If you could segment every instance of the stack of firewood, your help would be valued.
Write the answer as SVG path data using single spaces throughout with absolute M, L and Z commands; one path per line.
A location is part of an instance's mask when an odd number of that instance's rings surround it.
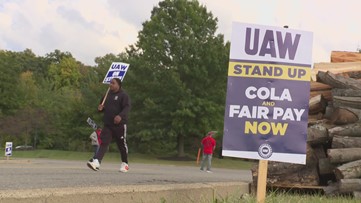
M 328 174 L 331 178 L 327 182 L 325 189 L 326 194 L 352 193 L 356 197 L 361 198 L 361 89 L 360 72 L 352 72 L 340 75 L 336 75 L 330 72 L 319 72 L 317 75 L 317 80 L 332 87 L 332 100 L 328 102 L 329 110 L 325 110 L 325 116 L 324 116 L 331 125 L 326 126 L 325 136 L 330 144 L 327 150 L 326 158 L 318 163 L 320 175 Z
M 283 163 L 270 161 L 268 165 L 267 187 L 274 187 L 297 188 L 317 188 L 324 189 L 325 193 L 330 195 L 335 194 L 352 194 L 357 198 L 361 198 L 361 79 L 361 62 L 352 62 L 355 69 L 350 68 L 343 72 L 339 70 L 337 71 L 317 70 L 311 83 L 311 89 L 309 107 L 309 115 L 307 143 L 307 152 L 306 165 Z M 257 164 L 252 168 L 253 184 L 253 189 L 256 188 L 258 172 L 258 166 Z M 341 67 L 341 64 L 336 64 L 335 67 Z M 348 68 L 349 64 L 345 63 Z

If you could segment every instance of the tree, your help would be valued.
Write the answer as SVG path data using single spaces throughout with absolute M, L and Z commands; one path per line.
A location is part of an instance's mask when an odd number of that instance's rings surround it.
M 217 18 L 213 17 L 212 13 L 208 12 L 205 6 L 200 5 L 198 1 L 176 0 L 166 0 L 159 3 L 158 7 L 153 7 L 150 20 L 143 23 L 143 28 L 139 33 L 137 43 L 128 50 L 129 55 L 136 61 L 131 67 L 134 74 L 129 74 L 132 81 L 131 91 L 148 90 L 131 94 L 136 96 L 135 104 L 142 110 L 138 111 L 133 107 L 134 116 L 137 122 L 137 134 L 141 135 L 143 140 L 147 140 L 151 136 L 156 139 L 166 140 L 170 137 L 177 138 L 177 146 L 178 156 L 185 156 L 184 146 L 185 137 L 198 136 L 203 136 L 207 130 L 223 129 L 223 120 L 226 86 L 227 66 L 228 62 L 229 44 L 224 43 L 223 35 L 216 35 L 217 25 Z
M 81 77 L 80 70 L 80 66 L 74 58 L 70 57 L 63 57 L 59 63 L 53 63 L 50 65 L 49 72 L 49 77 L 52 79 L 55 90 L 63 87 L 71 87 L 76 88 L 80 85 L 79 81 Z
M 17 85 L 19 82 L 19 76 L 21 68 L 21 64 L 19 62 L 16 57 L 16 53 L 0 50 L 0 99 L 0 116 L 3 114 L 7 115 L 8 114 L 19 108 L 20 104 L 19 94 L 17 94 Z
M 46 60 L 49 64 L 54 63 L 56 64 L 61 62 L 63 59 L 64 58 L 73 58 L 72 54 L 69 52 L 63 52 L 57 49 L 55 50 L 53 51 L 55 52 L 48 53 L 45 58 Z

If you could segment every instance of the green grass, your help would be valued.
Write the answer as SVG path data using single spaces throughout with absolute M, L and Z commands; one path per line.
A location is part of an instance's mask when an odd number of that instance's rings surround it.
M 319 193 L 313 194 L 304 194 L 289 192 L 282 192 L 274 191 L 272 192 L 268 192 L 265 199 L 265 203 L 359 203 L 361 199 L 355 199 L 349 196 L 345 196 L 329 197 Z M 248 194 L 246 194 L 241 197 L 234 195 L 230 195 L 225 198 L 221 199 L 215 199 L 212 203 L 240 203 L 238 202 L 247 203 L 257 203 L 256 197 Z
M 92 152 L 79 152 L 71 151 L 49 150 L 32 150 L 28 151 L 13 151 L 12 159 L 21 158 L 43 158 L 59 160 L 87 160 L 92 157 Z M 134 163 L 157 164 L 173 165 L 184 166 L 197 166 L 195 159 L 188 161 L 180 160 L 176 160 L 166 156 L 160 156 L 145 154 L 130 153 L 128 157 L 129 161 Z M 217 157 L 212 158 L 212 167 L 217 168 L 238 169 L 249 170 L 252 166 L 254 162 L 241 159 L 232 158 L 224 157 L 222 160 Z M 120 157 L 119 153 L 111 152 L 107 152 L 103 160 L 109 162 L 120 162 Z M 167 157 L 167 159 L 161 158 L 159 157 Z

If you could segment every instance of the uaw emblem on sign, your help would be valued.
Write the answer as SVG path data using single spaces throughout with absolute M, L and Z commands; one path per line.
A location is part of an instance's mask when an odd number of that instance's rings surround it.
M 110 67 L 103 81 L 103 84 L 109 84 L 112 78 L 118 78 L 122 81 L 125 76 L 127 71 L 129 67 L 129 64 L 124 63 L 120 62 L 113 62 Z

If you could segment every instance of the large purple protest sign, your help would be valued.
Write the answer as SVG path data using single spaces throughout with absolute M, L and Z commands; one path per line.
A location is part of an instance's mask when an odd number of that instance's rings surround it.
M 308 32 L 274 27 L 238 23 L 234 23 L 231 42 L 231 49 L 228 73 L 227 93 L 224 124 L 223 148 L 222 152 L 223 156 L 256 159 L 305 164 L 306 158 L 306 148 L 309 94 L 310 86 L 312 39 L 312 33 Z

